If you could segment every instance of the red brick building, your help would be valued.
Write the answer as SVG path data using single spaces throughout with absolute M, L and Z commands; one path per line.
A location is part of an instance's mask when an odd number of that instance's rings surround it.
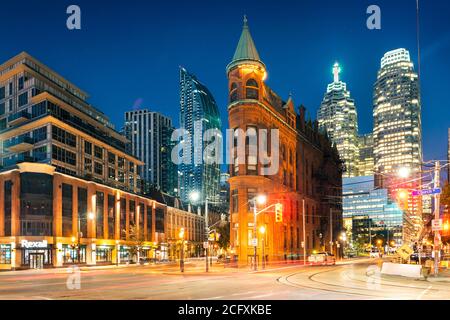
M 301 259 L 303 254 L 303 242 L 305 239 L 307 254 L 315 250 L 322 250 L 324 245 L 330 251 L 330 237 L 333 237 L 333 252 L 337 247 L 336 243 L 342 230 L 341 190 L 342 184 L 341 180 L 342 174 L 341 164 L 336 149 L 332 147 L 328 138 L 319 133 L 317 123 L 305 120 L 305 108 L 301 107 L 296 111 L 292 96 L 286 102 L 265 83 L 267 69 L 259 56 L 251 36 L 245 19 L 242 34 L 232 62 L 226 67 L 229 83 L 229 103 L 228 108 L 230 129 L 243 129 L 246 133 L 246 161 L 239 161 L 237 147 L 232 151 L 233 163 L 230 167 L 230 180 L 231 248 L 241 263 L 249 263 L 254 254 L 253 238 L 257 238 L 257 258 L 259 262 L 264 253 L 267 261 L 293 259 Z M 264 165 L 250 154 L 248 143 L 252 135 L 258 137 L 261 129 L 279 129 L 279 165 L 277 173 L 273 175 L 262 175 L 261 170 Z M 267 198 L 266 205 L 259 209 L 279 203 L 283 205 L 283 222 L 275 222 L 274 208 L 257 215 L 257 231 L 263 225 L 266 230 L 264 234 L 258 231 L 256 237 L 254 230 L 252 200 L 259 194 L 265 194 Z M 269 145 L 269 155 L 274 152 Z M 305 223 L 305 235 L 303 231 L 303 219 Z

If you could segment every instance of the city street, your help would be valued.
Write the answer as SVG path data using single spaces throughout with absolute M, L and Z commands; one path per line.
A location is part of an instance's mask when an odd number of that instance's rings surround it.
M 117 299 L 218 300 L 276 300 L 280 299 L 299 300 L 323 300 L 406 299 L 410 300 L 423 299 L 450 299 L 450 287 L 447 282 L 432 282 L 394 277 L 380 276 L 377 266 L 380 261 L 363 259 L 329 266 L 278 265 L 262 271 L 254 272 L 244 268 L 238 270 L 215 263 L 209 275 L 204 273 L 204 261 L 196 260 L 186 263 L 186 273 L 180 274 L 177 265 L 138 266 L 97 269 L 82 268 L 80 277 L 81 289 L 69 290 L 66 285 L 68 274 L 66 269 L 61 269 L 34 271 L 21 271 L 0 273 L 0 299 L 27 299 L 42 300 L 65 299 Z

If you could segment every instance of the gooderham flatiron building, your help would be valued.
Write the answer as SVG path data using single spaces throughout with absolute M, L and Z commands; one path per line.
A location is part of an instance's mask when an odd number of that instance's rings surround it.
M 305 108 L 301 107 L 296 111 L 292 96 L 286 102 L 265 83 L 267 70 L 257 51 L 245 18 L 243 30 L 233 58 L 227 67 L 229 97 L 228 112 L 230 129 L 243 129 L 247 136 L 257 135 L 260 129 L 279 129 L 280 160 L 278 174 L 265 176 L 260 174 L 260 159 L 255 159 L 247 153 L 250 148 L 246 147 L 246 163 L 239 163 L 236 149 L 233 154 L 234 160 L 230 168 L 230 212 L 231 220 L 230 233 L 232 253 L 243 264 L 249 263 L 254 255 L 253 238 L 257 238 L 257 260 L 261 264 L 263 253 L 263 242 L 266 261 L 277 261 L 302 259 L 304 244 L 308 255 L 315 250 L 335 250 L 339 247 L 336 243 L 342 230 L 342 209 L 341 205 L 342 183 L 342 164 L 337 151 L 326 136 L 320 133 L 317 122 L 305 119 Z M 275 222 L 274 209 L 257 216 L 257 231 L 263 225 L 267 231 L 263 234 L 254 235 L 253 212 L 249 203 L 258 194 L 265 194 L 267 198 L 267 206 L 277 203 L 283 204 L 282 222 Z M 303 231 L 303 219 L 305 223 L 305 238 Z M 333 248 L 329 245 L 333 240 Z

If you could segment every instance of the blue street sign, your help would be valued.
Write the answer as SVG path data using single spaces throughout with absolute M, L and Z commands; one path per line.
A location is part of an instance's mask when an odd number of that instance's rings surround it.
M 412 191 L 412 196 L 430 195 L 439 194 L 441 193 L 441 189 L 439 188 L 434 188 L 434 189 L 416 190 Z

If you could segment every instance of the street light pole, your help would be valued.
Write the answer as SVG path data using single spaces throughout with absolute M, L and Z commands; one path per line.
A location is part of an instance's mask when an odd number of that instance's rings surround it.
M 439 272 L 439 265 L 440 243 L 440 232 L 439 230 L 435 230 L 434 239 L 434 275 L 437 276 Z M 439 188 L 440 184 L 440 162 L 436 160 L 435 164 L 435 168 L 434 187 L 435 189 Z M 440 195 L 436 194 L 434 198 L 435 221 L 438 221 L 440 218 Z
M 305 215 L 306 215 L 305 208 L 305 199 L 303 199 L 302 204 L 302 209 L 303 213 L 302 217 L 303 223 L 303 255 L 304 253 L 303 261 L 304 263 L 302 264 L 306 265 L 306 236 Z
M 257 239 L 257 210 L 256 203 L 257 205 L 256 196 L 253 200 L 253 210 L 254 214 L 253 229 L 254 230 L 253 234 L 253 238 L 252 241 L 254 241 L 253 239 Z M 257 243 L 253 243 L 254 247 L 254 262 L 253 260 L 254 266 L 254 271 L 257 271 Z
M 333 210 L 330 206 L 330 253 L 333 254 L 333 229 L 332 222 L 333 224 L 332 219 L 332 210 Z
M 209 270 L 208 256 L 209 246 L 209 238 L 208 213 L 208 200 L 206 196 L 205 203 L 205 223 L 206 241 L 207 245 L 205 247 L 205 254 L 206 272 L 210 271 Z

